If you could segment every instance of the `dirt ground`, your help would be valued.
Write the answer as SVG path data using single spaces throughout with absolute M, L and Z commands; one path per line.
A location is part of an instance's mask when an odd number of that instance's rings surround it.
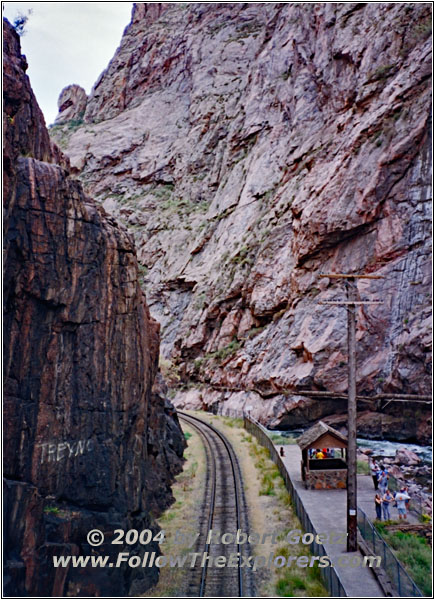
M 198 531 L 198 515 L 200 514 L 206 475 L 205 453 L 202 441 L 197 431 L 184 423 L 180 423 L 186 436 L 188 445 L 184 453 L 186 461 L 182 472 L 177 476 L 176 481 L 172 489 L 175 501 L 170 508 L 166 510 L 158 520 L 159 525 L 165 533 L 165 541 L 159 545 L 163 555 L 183 555 L 193 550 L 186 544 L 176 543 L 177 530 L 190 538 Z M 182 568 L 175 568 L 167 566 L 161 568 L 160 573 L 159 583 L 146 593 L 143 597 L 160 597 L 164 596 L 175 597 L 185 596 L 187 591 L 187 583 L 186 570 Z

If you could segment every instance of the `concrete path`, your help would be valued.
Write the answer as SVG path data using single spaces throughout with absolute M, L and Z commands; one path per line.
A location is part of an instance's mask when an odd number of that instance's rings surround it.
M 336 569 L 348 597 L 384 597 L 384 594 L 370 568 L 361 566 L 353 567 L 348 564 L 353 558 L 356 562 L 361 555 L 359 552 L 351 553 L 346 552 L 345 534 L 347 530 L 346 515 L 346 490 L 306 490 L 301 478 L 300 470 L 301 452 L 298 445 L 285 445 L 284 450 L 285 454 L 283 460 L 294 486 L 297 490 L 312 523 L 318 534 L 328 534 L 328 541 L 323 544 L 327 553 Z M 367 476 L 362 476 L 361 483 L 358 475 L 358 495 L 362 485 L 361 498 L 366 497 L 368 516 L 375 512 L 373 499 L 374 495 L 373 484 L 371 478 Z M 370 513 L 369 502 L 373 503 L 373 509 Z M 337 543 L 338 536 L 342 538 L 343 542 Z M 359 502 L 362 509 L 366 512 L 364 506 Z M 340 534 L 335 536 L 330 535 L 333 533 Z M 282 446 L 277 446 L 278 450 Z M 371 484 L 371 490 L 368 484 Z

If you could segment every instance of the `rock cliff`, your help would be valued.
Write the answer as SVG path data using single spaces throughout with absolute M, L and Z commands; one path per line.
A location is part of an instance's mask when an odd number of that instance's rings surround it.
M 81 87 L 77 85 L 70 85 L 63 89 L 58 100 L 58 108 L 59 112 L 54 123 L 59 124 L 68 122 L 71 127 L 71 122 L 78 123 L 82 122 L 86 107 L 87 101 L 87 96 L 85 90 Z
M 359 272 L 379 275 L 384 278 L 357 282 L 360 300 L 382 300 L 383 304 L 361 306 L 358 312 L 358 394 L 371 396 L 381 393 L 430 394 L 431 333 L 430 268 L 431 167 L 430 144 L 431 7 L 425 3 L 255 3 L 251 4 L 137 3 L 118 50 L 88 97 L 82 126 L 55 126 L 50 133 L 65 150 L 84 185 L 111 214 L 125 222 L 135 236 L 142 277 L 152 313 L 162 325 L 162 352 L 172 379 L 196 388 L 178 394 L 175 402 L 224 410 L 250 407 L 255 416 L 275 427 L 294 427 L 344 410 L 340 397 L 347 388 L 346 308 L 319 303 L 345 297 L 341 281 L 319 278 L 320 274 Z M 365 403 L 360 428 L 375 435 L 427 439 L 430 413 L 423 405 L 390 403 L 387 407 Z M 337 398 L 320 399 L 297 394 L 302 390 L 332 392 Z
M 4 361 L 5 593 L 9 596 L 121 596 L 144 593 L 157 579 L 157 569 L 53 567 L 53 555 L 110 555 L 112 561 L 120 550 L 140 554 L 147 549 L 158 550 L 158 545 L 111 546 L 115 528 L 158 531 L 152 517 L 169 505 L 172 499 L 170 485 L 181 466 L 184 443 L 173 406 L 158 394 L 162 387 L 156 383 L 159 343 L 159 326 L 150 316 L 138 279 L 138 269 L 133 238 L 84 193 L 80 182 L 70 177 L 68 161 L 50 139 L 27 76 L 25 57 L 21 55 L 18 36 L 8 22 L 4 20 L 4 208 L 5 212 L 4 305 Z M 104 532 L 107 541 L 96 549 L 87 544 L 87 533 L 96 527 Z

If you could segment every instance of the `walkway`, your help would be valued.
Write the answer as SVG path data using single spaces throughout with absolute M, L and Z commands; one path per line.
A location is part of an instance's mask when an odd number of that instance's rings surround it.
M 302 482 L 300 472 L 301 452 L 298 445 L 285 445 L 284 449 L 285 455 L 282 459 L 287 469 L 294 486 L 297 490 L 306 511 L 312 523 L 318 534 L 328 534 L 333 532 L 342 536 L 347 532 L 346 513 L 346 490 L 307 490 Z M 328 541 L 323 544 L 327 553 L 334 565 L 348 597 L 384 597 L 383 592 L 372 572 L 368 567 L 339 566 L 338 561 L 340 557 L 346 556 L 345 562 L 355 556 L 361 557 L 360 552 L 346 553 L 346 543 L 332 543 Z M 364 502 L 373 502 L 374 494 L 372 479 L 367 476 L 358 476 L 358 491 L 364 503 L 358 502 L 362 509 L 366 510 Z M 372 516 L 372 512 L 367 504 L 368 517 Z

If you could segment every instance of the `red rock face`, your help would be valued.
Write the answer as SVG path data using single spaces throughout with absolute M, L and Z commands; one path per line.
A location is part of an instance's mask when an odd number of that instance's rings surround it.
M 358 309 L 357 352 L 359 394 L 395 393 L 430 394 L 431 336 L 431 173 L 430 138 L 431 14 L 429 4 L 379 3 L 269 3 L 137 4 L 118 50 L 88 99 L 84 125 L 62 142 L 86 189 L 134 231 L 150 310 L 162 325 L 162 351 L 189 383 L 205 384 L 218 395 L 204 394 L 204 403 L 217 410 L 254 405 L 266 423 L 291 425 L 291 413 L 317 417 L 341 410 L 339 401 L 299 401 L 298 390 L 328 391 L 342 395 L 347 389 L 346 308 L 322 305 L 321 301 L 345 298 L 344 286 L 335 279 L 320 279 L 322 273 L 358 272 L 380 275 L 383 279 L 358 281 L 359 299 L 384 301 Z M 402 419 L 403 431 L 394 427 L 391 435 L 418 437 L 430 413 L 418 405 L 388 405 L 391 416 Z M 290 399 L 280 392 L 295 392 Z
M 7 21 L 4 25 L 5 230 L 4 403 L 4 470 L 6 491 L 5 516 L 6 591 L 8 595 L 121 595 L 144 592 L 157 578 L 156 570 L 135 573 L 136 569 L 93 569 L 53 568 L 52 555 L 92 553 L 86 539 L 87 531 L 97 528 L 106 532 L 107 542 L 97 552 L 114 555 L 109 544 L 115 528 L 142 530 L 154 525 L 148 512 L 161 510 L 171 502 L 170 484 L 181 463 L 183 440 L 173 409 L 152 388 L 157 371 L 160 326 L 151 318 L 140 285 L 133 239 L 84 194 L 80 183 L 69 176 L 67 159 L 52 145 L 25 72 L 25 59 L 20 54 L 19 39 Z

